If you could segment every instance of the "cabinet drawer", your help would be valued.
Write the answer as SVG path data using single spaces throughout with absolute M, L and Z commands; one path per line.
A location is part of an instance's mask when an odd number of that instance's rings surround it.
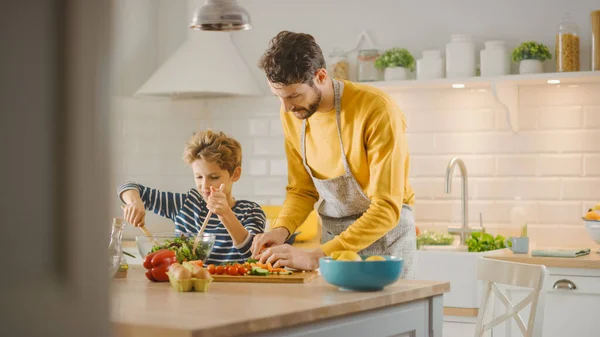
M 575 276 L 569 275 L 549 275 L 549 276 L 544 286 L 544 291 L 555 292 L 567 292 L 577 294 L 591 294 L 600 295 L 600 277 L 595 277 Z

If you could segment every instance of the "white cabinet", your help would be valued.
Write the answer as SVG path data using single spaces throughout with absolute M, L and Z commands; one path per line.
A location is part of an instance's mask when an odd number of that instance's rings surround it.
M 543 335 L 550 337 L 572 336 L 591 337 L 600 335 L 600 276 L 588 276 L 556 274 L 550 276 L 547 283 L 544 288 L 546 292 L 546 302 L 544 316 Z
M 445 321 L 443 323 L 443 330 L 442 337 L 471 337 L 475 335 L 475 330 L 476 324 L 474 323 L 467 322 L 447 321 L 445 317 Z
M 600 336 L 600 270 L 581 269 L 549 268 L 550 274 L 544 286 L 543 327 L 543 337 L 563 337 L 567 336 L 588 337 Z M 518 337 L 522 336 L 514 320 L 510 319 L 493 330 L 493 337 Z M 528 295 L 531 291 L 514 287 L 504 289 L 512 303 L 518 303 Z M 494 316 L 504 313 L 503 306 L 497 300 Z M 529 310 L 529 305 L 519 313 L 523 320 L 527 322 Z

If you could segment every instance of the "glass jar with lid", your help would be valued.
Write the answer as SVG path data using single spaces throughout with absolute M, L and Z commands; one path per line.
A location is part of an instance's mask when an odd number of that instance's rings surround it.
M 338 79 L 349 80 L 349 65 L 347 55 L 343 50 L 339 48 L 335 48 L 333 52 L 329 56 L 328 63 L 327 61 L 328 67 L 328 72 L 330 76 Z
M 376 49 L 364 49 L 358 51 L 358 81 L 361 82 L 378 81 L 380 78 L 380 72 L 375 66 L 375 61 L 379 56 L 379 51 Z
M 557 27 L 555 56 L 556 58 L 556 68 L 557 72 L 571 72 L 580 70 L 580 29 L 571 16 L 568 13 L 563 16 L 563 20 Z

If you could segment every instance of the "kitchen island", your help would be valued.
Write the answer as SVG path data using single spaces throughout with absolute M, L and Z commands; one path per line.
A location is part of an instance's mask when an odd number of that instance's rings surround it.
M 409 281 L 401 280 L 379 292 L 361 292 L 343 291 L 329 284 L 321 276 L 305 284 L 236 283 L 212 282 L 207 293 L 179 293 L 170 288 L 169 283 L 152 283 L 145 278 L 143 266 L 131 265 L 126 278 L 112 280 L 111 314 L 115 335 L 120 337 L 187 336 L 313 336 L 392 336 L 414 331 L 416 337 L 427 336 L 441 337 L 443 308 L 442 295 L 450 290 L 449 282 L 419 281 Z

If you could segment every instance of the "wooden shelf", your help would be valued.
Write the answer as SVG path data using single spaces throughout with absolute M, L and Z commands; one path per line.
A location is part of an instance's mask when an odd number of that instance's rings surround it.
M 515 85 L 521 86 L 547 84 L 549 80 L 558 80 L 562 84 L 571 84 L 600 83 L 600 71 L 588 71 L 584 72 L 554 73 L 530 74 L 521 75 L 519 74 L 514 74 L 502 76 L 461 78 L 451 79 L 447 78 L 427 80 L 422 80 L 410 79 L 399 81 L 387 81 L 365 82 L 364 83 L 387 91 L 391 91 L 417 89 L 434 89 L 453 88 L 453 84 L 463 84 L 467 88 L 489 88 L 492 84 Z M 549 83 L 553 85 L 558 83 Z
M 522 86 L 545 85 L 543 84 L 554 85 L 600 83 L 600 71 L 586 71 L 584 72 L 552 73 L 530 74 L 515 74 L 502 76 L 486 77 L 473 77 L 469 78 L 421 80 L 410 79 L 399 81 L 388 81 L 364 82 L 364 83 L 381 89 L 387 92 L 397 92 L 410 90 L 471 89 L 480 89 L 484 88 L 489 89 L 499 105 L 506 113 L 509 127 L 515 132 L 519 132 L 518 117 L 518 88 Z

